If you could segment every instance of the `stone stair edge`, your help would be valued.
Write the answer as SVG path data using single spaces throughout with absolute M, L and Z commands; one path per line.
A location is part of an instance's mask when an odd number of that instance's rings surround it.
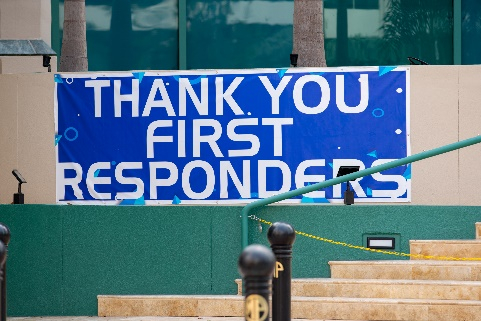
M 481 307 L 481 301 L 473 300 L 455 300 L 449 299 L 445 300 L 435 299 L 404 299 L 382 298 L 360 298 L 338 297 L 311 297 L 291 296 L 291 302 L 304 302 L 327 303 L 361 303 L 384 304 L 409 304 L 432 305 L 466 305 L 471 306 L 473 305 Z M 169 300 L 182 298 L 184 299 L 189 298 L 193 300 L 211 299 L 219 299 L 239 301 L 244 301 L 243 296 L 233 295 L 223 296 L 225 295 L 211 296 L 194 295 L 190 296 L 180 296 L 176 295 L 172 296 L 166 295 L 161 296 L 157 295 L 131 296 L 126 295 L 112 296 L 103 296 L 99 295 L 98 298 L 106 299 L 107 298 L 123 300 L 146 299 L 162 299 Z
M 452 244 L 481 244 L 481 239 L 462 239 L 442 240 L 420 240 L 412 239 L 414 240 L 409 240 L 409 243 L 433 243 Z
M 44 316 L 8 317 L 8 320 L 13 321 L 197 321 L 201 320 L 210 321 L 244 321 L 246 317 L 211 317 L 207 316 L 195 317 L 173 317 L 151 316 L 109 316 L 105 317 L 101 316 L 96 316 L 86 315 L 84 316 Z M 292 320 L 299 321 L 335 321 L 337 320 L 317 319 L 297 319 L 293 318 Z M 342 320 L 345 321 L 366 321 L 364 320 Z
M 415 260 L 403 259 L 401 260 L 372 260 L 350 261 L 329 261 L 328 264 L 331 265 L 442 265 L 450 265 L 454 266 L 459 265 L 475 265 L 473 266 L 481 265 L 481 261 L 472 261 L 438 260 Z
M 238 299 L 239 295 L 230 294 L 228 295 L 211 295 L 213 294 L 204 295 L 200 294 L 196 295 L 172 295 L 168 294 L 152 295 L 132 295 L 125 294 L 121 295 L 97 295 L 97 299 L 130 299 L 134 300 L 141 299 L 163 299 L 167 298 L 172 299 L 183 299 L 190 298 L 203 299 L 207 300 L 224 298 L 225 299 Z
M 293 283 L 322 283 L 351 284 L 353 283 L 358 284 L 383 284 L 406 285 L 412 284 L 415 285 L 450 285 L 457 286 L 461 285 L 470 286 L 481 286 L 481 281 L 472 281 L 450 280 L 435 280 L 401 279 L 360 279 L 338 278 L 294 278 L 290 281 Z M 243 280 L 237 279 L 234 281 L 238 284 Z
M 320 303 L 326 302 L 327 303 L 362 303 L 385 304 L 410 304 L 443 305 L 472 305 L 481 306 L 481 301 L 475 300 L 432 299 L 415 299 L 393 298 L 360 298 L 338 297 L 307 297 L 293 296 L 291 299 L 292 302 L 310 302 L 314 301 Z

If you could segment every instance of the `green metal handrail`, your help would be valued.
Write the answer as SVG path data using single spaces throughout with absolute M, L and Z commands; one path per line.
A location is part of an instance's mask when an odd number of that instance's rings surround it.
M 241 240 L 243 249 L 248 245 L 248 214 L 252 209 L 277 202 L 324 188 L 328 187 L 348 181 L 352 181 L 358 178 L 369 175 L 403 165 L 404 165 L 435 156 L 472 145 L 476 144 L 481 142 L 481 137 L 479 134 L 478 136 L 440 147 L 386 163 L 350 174 L 300 188 L 263 199 L 258 200 L 248 204 L 243 208 L 241 217 L 242 221 L 241 230 L 242 235 Z

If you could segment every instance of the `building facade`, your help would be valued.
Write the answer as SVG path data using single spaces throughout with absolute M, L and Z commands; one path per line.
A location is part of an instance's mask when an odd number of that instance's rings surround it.
M 292 51 L 292 27 L 294 0 L 252 0 L 248 1 L 178 0 L 86 0 L 87 37 L 89 62 L 89 70 L 162 70 L 284 67 L 289 65 L 289 55 Z M 443 65 L 458 64 L 477 64 L 481 62 L 481 3 L 476 0 L 324 0 L 324 22 L 327 66 L 409 65 L 408 57 L 414 57 L 431 64 Z M 63 21 L 63 0 L 52 0 L 52 48 L 60 53 Z
M 248 1 L 184 0 L 86 0 L 87 40 L 88 45 L 89 67 L 90 71 L 206 69 L 282 67 L 290 66 L 289 55 L 292 51 L 292 28 L 294 0 L 252 0 Z M 328 66 L 408 65 L 407 57 L 414 57 L 431 64 L 443 65 L 458 64 L 477 64 L 481 62 L 481 3 L 476 0 L 324 0 L 324 19 L 326 58 Z M 0 0 L 0 40 L 40 39 L 60 54 L 62 41 L 64 0 Z M 31 71 L 42 72 L 47 70 L 36 61 L 42 58 L 23 57 L 19 65 L 15 59 L 2 57 L 2 73 L 26 72 Z M 55 72 L 56 59 L 52 64 Z

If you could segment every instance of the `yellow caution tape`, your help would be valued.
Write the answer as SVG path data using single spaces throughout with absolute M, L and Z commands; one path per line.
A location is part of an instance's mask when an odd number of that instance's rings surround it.
M 336 245 L 338 245 L 354 249 L 384 254 L 414 258 L 437 260 L 463 261 L 481 261 L 481 258 L 461 258 L 441 256 L 437 256 L 417 254 L 410 254 L 401 252 L 381 250 L 379 249 L 374 249 L 342 242 L 336 241 L 329 239 L 317 236 L 296 230 L 295 233 L 302 236 Z M 267 221 L 254 215 L 250 215 L 249 218 L 251 219 L 270 226 L 272 222 Z

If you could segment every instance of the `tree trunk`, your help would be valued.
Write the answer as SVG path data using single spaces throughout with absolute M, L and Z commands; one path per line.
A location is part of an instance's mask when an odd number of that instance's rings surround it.
M 293 34 L 293 54 L 298 54 L 298 67 L 326 67 L 325 51 L 324 46 L 323 13 L 323 0 L 294 0 Z
M 62 46 L 61 50 L 60 65 L 59 71 L 64 72 L 88 71 L 87 49 L 86 36 L 85 2 L 86 0 L 65 0 L 64 5 L 64 22 Z

